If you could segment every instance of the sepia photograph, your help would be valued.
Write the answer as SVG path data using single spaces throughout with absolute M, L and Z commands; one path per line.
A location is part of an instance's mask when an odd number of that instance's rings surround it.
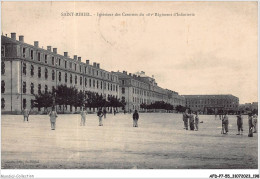
M 258 132 L 258 1 L 148 1 L 8 1 L 1 1 L 1 8 L 1 178 L 24 178 L 59 177 L 52 174 L 58 169 L 60 178 L 67 176 L 80 177 L 75 171 L 67 175 L 68 169 L 80 169 L 83 177 L 94 177 L 86 173 L 93 170 L 97 173 L 118 169 L 122 177 L 134 177 L 122 173 L 134 171 L 139 172 L 144 171 L 146 177 L 161 177 L 160 172 L 166 171 L 172 172 L 168 177 L 194 177 L 193 173 L 208 178 L 259 178 Z M 107 172 L 103 177 L 109 177 Z

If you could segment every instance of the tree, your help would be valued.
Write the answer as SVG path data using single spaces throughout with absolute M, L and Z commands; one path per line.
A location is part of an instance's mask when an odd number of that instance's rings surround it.
M 35 95 L 34 105 L 36 108 L 37 106 L 39 110 L 40 108 L 44 107 L 44 112 L 46 112 L 46 110 L 48 107 L 52 107 L 54 104 L 53 105 L 54 99 L 54 97 L 52 93 L 51 92 L 48 92 L 44 93 L 40 93 L 39 95 Z

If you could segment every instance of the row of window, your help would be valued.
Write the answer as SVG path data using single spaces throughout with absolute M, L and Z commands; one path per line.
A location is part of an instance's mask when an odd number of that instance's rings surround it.
M 117 76 L 112 75 L 108 73 L 104 72 L 100 70 L 93 69 L 93 68 L 82 65 L 77 64 L 60 58 L 56 58 L 47 54 L 42 54 L 41 52 L 37 52 L 36 50 L 36 54 L 37 58 L 35 60 L 34 55 L 34 50 L 30 50 L 30 54 L 29 58 L 33 60 L 42 61 L 44 61 L 45 64 L 48 64 L 48 60 L 49 62 L 50 60 L 49 64 L 53 65 L 54 66 L 58 66 L 62 67 L 66 69 L 69 67 L 69 69 L 77 71 L 77 69 L 80 73 L 83 72 L 83 68 L 85 74 L 100 76 L 101 77 L 106 78 L 109 80 L 116 81 L 118 80 Z M 22 53 L 22 57 L 27 58 L 26 53 L 26 48 L 23 48 Z
M 202 107 L 206 107 L 203 105 L 186 105 L 189 107 L 197 107 L 201 108 Z M 233 105 L 223 105 L 223 107 L 233 107 L 234 108 L 238 106 L 235 105 L 231 106 Z

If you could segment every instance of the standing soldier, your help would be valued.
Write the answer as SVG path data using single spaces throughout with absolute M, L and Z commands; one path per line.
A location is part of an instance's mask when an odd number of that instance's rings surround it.
M 256 113 L 253 115 L 253 125 L 254 133 L 257 133 L 257 121 L 258 117 Z
M 103 111 L 104 119 L 106 119 L 106 115 L 107 111 L 106 112 L 106 107 L 104 107 Z
M 55 130 L 56 124 L 56 119 L 58 116 L 57 117 L 57 113 L 54 106 L 53 108 L 52 106 L 52 111 L 49 113 L 51 125 L 51 130 Z
M 80 115 L 81 115 L 81 124 L 79 125 L 83 126 L 81 125 L 85 126 L 86 118 L 86 112 L 85 108 L 82 108 Z
M 241 113 L 239 113 L 239 115 L 237 117 L 237 122 L 238 130 L 238 134 L 236 135 L 240 135 L 241 134 L 242 136 L 243 132 L 243 119 L 241 115 Z
M 135 112 L 133 114 L 133 127 L 138 127 L 138 123 L 139 115 L 136 109 Z
M 196 112 L 195 121 L 195 131 L 198 131 L 199 120 L 198 113 L 199 112 Z
M 223 134 L 228 134 L 228 128 L 229 122 L 228 117 L 226 112 L 223 118 L 223 122 L 225 133 Z
M 30 112 L 26 107 L 23 112 L 24 118 L 24 122 L 27 121 L 28 123 L 29 114 Z
M 97 115 L 99 118 L 99 126 L 103 126 L 103 121 L 102 120 L 103 114 L 101 108 L 100 108 L 97 114 Z
M 248 118 L 249 132 L 248 137 L 253 137 L 253 118 L 251 113 L 248 114 Z
M 187 109 L 188 110 L 187 108 L 184 113 L 183 111 L 183 117 L 184 125 L 184 129 L 188 130 L 188 117 L 189 117 L 187 113 Z
M 190 113 L 189 120 L 190 118 L 189 122 L 190 126 L 190 130 L 194 130 L 194 116 L 191 110 Z

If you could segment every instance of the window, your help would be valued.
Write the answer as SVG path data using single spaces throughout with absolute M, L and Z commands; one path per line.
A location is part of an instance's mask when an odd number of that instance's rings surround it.
M 3 98 L 1 98 L 1 109 L 4 109 L 5 107 L 5 99 Z
M 47 63 L 47 55 L 45 53 L 45 63 Z
M 93 88 L 95 88 L 95 80 L 93 80 Z
M 101 80 L 100 87 L 102 90 L 103 85 L 102 81 Z
M 80 73 L 82 70 L 82 68 L 80 64 Z
M 34 94 L 34 85 L 35 84 L 31 83 L 31 94 Z
M 87 74 L 87 67 L 85 67 L 85 74 Z
M 34 67 L 35 66 L 31 65 L 31 76 L 34 76 Z
M 67 83 L 67 73 L 65 73 L 65 83 Z
M 56 64 L 55 63 L 55 60 L 53 56 L 52 58 L 52 65 Z
M 38 67 L 38 77 L 41 78 L 41 67 Z
M 33 59 L 33 50 L 31 50 L 30 53 L 31 59 Z
M 1 56 L 4 57 L 5 55 L 5 46 L 3 44 L 1 47 Z
M 91 87 L 91 79 L 89 79 L 89 87 Z
M 85 87 L 87 87 L 87 78 L 85 78 Z
M 45 68 L 45 79 L 48 79 L 48 70 L 49 69 Z
M 23 109 L 25 109 L 27 104 L 25 103 L 27 103 L 25 98 L 24 100 L 23 98 Z
M 122 84 L 125 85 L 125 80 L 122 80 Z
M 22 90 L 23 88 L 23 93 L 26 93 L 26 82 L 23 82 L 23 87 Z
M 78 64 L 74 64 L 75 68 L 75 72 L 77 68 L 76 69 L 77 65 Z
M 82 85 L 82 77 L 80 77 L 80 85 Z
M 106 82 L 104 82 L 104 88 L 106 91 Z
M 22 48 L 22 57 L 25 58 L 26 56 L 25 52 L 25 48 Z
M 45 85 L 45 93 L 49 92 L 48 91 L 48 87 L 49 86 Z
M 116 93 L 118 90 L 118 86 L 116 84 Z
M 55 80 L 55 72 L 56 71 L 52 70 L 51 75 L 51 79 L 54 80 Z
M 5 62 L 3 60 L 1 63 L 1 73 L 2 75 L 5 74 Z
M 99 88 L 99 81 L 97 81 L 97 88 Z
M 107 87 L 107 88 L 109 92 L 109 88 L 110 86 L 108 82 Z
M 41 84 L 38 84 L 38 94 L 41 94 Z
M 3 79 L 1 82 L 1 93 L 5 93 L 5 81 Z
M 70 68 L 72 68 L 72 62 L 70 62 L 69 65 Z
M 122 88 L 122 94 L 125 94 L 125 88 Z
M 77 84 L 77 75 L 75 75 L 75 84 Z
M 53 85 L 52 87 L 52 93 L 56 92 L 55 91 L 55 87 Z
M 61 64 L 61 59 L 59 59 L 58 61 L 59 67 Z
M 23 63 L 23 75 L 26 75 L 26 63 Z
M 72 85 L 72 74 L 70 74 L 70 82 Z
M 65 68 L 67 68 L 67 61 L 65 61 Z
M 38 53 L 38 61 L 41 61 L 41 55 L 42 54 Z
M 97 73 L 97 77 L 99 73 L 97 69 L 97 71 L 96 75 Z
M 59 72 L 59 82 L 61 82 L 61 72 Z
M 112 85 L 111 83 L 110 89 L 112 92 Z

